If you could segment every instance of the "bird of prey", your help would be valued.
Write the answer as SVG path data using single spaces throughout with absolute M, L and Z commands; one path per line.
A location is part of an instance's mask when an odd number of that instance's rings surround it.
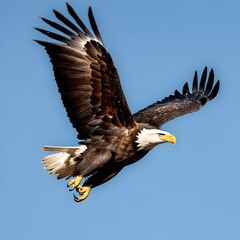
M 75 201 L 79 202 L 87 198 L 91 189 L 104 183 L 116 176 L 125 166 L 132 164 L 144 157 L 154 146 L 167 142 L 176 144 L 176 137 L 170 133 L 160 129 L 163 124 L 179 116 L 197 111 L 209 101 L 215 98 L 219 90 L 220 84 L 218 80 L 214 85 L 214 72 L 211 68 L 209 75 L 206 66 L 201 76 L 199 84 L 197 71 L 195 73 L 191 91 L 187 82 L 183 87 L 182 92 L 176 90 L 174 94 L 145 108 L 132 115 L 120 83 L 119 76 L 110 54 L 105 47 L 90 6 L 88 12 L 92 33 L 86 26 L 71 6 L 67 2 L 67 9 L 74 21 L 68 19 L 58 11 L 53 10 L 56 17 L 61 23 L 42 18 L 43 21 L 59 32 L 58 33 L 38 28 L 37 30 L 55 40 L 49 41 L 34 40 L 44 47 L 51 60 L 56 81 L 60 95 L 68 116 L 73 126 L 78 132 L 79 145 L 71 147 L 49 146 L 43 147 L 47 151 L 56 151 L 58 152 L 47 156 L 42 160 L 50 174 L 57 174 L 58 179 L 64 178 L 70 179 L 67 185 L 70 190 L 75 190 L 78 195 L 74 195 Z

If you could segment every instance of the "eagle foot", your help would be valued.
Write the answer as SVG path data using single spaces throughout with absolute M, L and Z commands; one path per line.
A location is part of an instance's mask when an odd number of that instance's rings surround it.
M 77 203 L 78 202 L 85 200 L 88 196 L 91 190 L 91 187 L 87 186 L 81 186 L 79 185 L 76 189 L 76 190 L 80 195 L 80 197 L 76 197 L 74 194 L 74 199 Z
M 68 182 L 67 187 L 68 187 L 72 186 L 71 190 L 70 188 L 69 191 L 72 191 L 77 188 L 80 184 L 83 177 L 82 176 L 78 176 Z

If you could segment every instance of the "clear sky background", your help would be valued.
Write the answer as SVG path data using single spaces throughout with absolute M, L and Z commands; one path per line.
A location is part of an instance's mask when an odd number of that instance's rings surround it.
M 40 161 L 47 153 L 42 151 L 42 145 L 76 145 L 78 141 L 60 100 L 49 59 L 43 48 L 35 43 L 31 39 L 46 39 L 32 27 L 50 28 L 40 20 L 39 16 L 56 20 L 50 9 L 54 8 L 66 14 L 65 1 L 59 0 L 46 1 L 2 0 L 0 4 L 0 24 L 1 28 L 0 47 L 0 112 L 0 148 L 1 152 L 0 175 L 0 238 L 6 240 L 48 240 L 57 239 L 120 240 L 124 239 L 155 240 L 159 239 L 168 240 L 240 240 L 240 137 L 240 0 L 155 0 L 150 1 L 128 0 L 71 0 L 70 4 L 88 25 L 87 8 L 91 4 L 106 47 L 111 54 L 118 69 L 126 96 L 132 111 L 135 112 L 181 88 L 186 81 L 191 83 L 195 69 L 201 73 L 204 67 L 214 68 L 216 78 L 221 80 L 221 88 L 218 97 L 198 112 L 177 119 L 166 124 L 163 129 L 172 133 L 177 137 L 177 145 L 166 144 L 156 147 L 141 161 L 126 168 L 113 180 L 93 190 L 87 200 L 81 203 L 75 203 L 71 192 L 67 190 L 65 180 L 58 181 L 44 170 Z

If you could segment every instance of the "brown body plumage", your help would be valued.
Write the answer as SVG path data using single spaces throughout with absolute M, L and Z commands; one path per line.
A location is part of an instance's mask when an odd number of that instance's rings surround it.
M 122 90 L 118 74 L 110 55 L 105 48 L 91 9 L 89 7 L 89 19 L 95 36 L 90 32 L 69 4 L 67 4 L 68 11 L 78 26 L 71 22 L 59 12 L 53 10 L 56 16 L 65 26 L 49 20 L 42 18 L 44 22 L 63 33 L 62 35 L 36 28 L 38 31 L 59 42 L 48 42 L 36 40 L 40 45 L 44 46 L 51 60 L 58 88 L 69 118 L 73 126 L 78 132 L 78 137 L 81 141 L 79 147 L 46 147 L 46 149 L 60 152 L 44 158 L 45 168 L 53 174 L 58 174 L 58 178 L 69 177 L 76 177 L 68 184 L 76 188 L 82 197 L 75 199 L 79 201 L 85 199 L 90 189 L 103 183 L 115 176 L 123 167 L 139 160 L 152 148 L 156 145 L 165 142 L 175 143 L 175 136 L 158 129 L 166 122 L 179 116 L 199 110 L 208 101 L 212 99 L 217 95 L 219 88 L 219 80 L 213 88 L 214 76 L 213 70 L 210 71 L 207 84 L 207 68 L 204 69 L 199 86 L 196 72 L 194 77 L 192 94 L 189 90 L 188 83 L 184 85 L 182 93 L 177 91 L 172 95 L 132 115 Z M 85 182 L 80 186 L 81 179 L 85 177 Z

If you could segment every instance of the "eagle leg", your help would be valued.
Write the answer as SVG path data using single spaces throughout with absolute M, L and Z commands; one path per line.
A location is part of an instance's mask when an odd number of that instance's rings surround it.
M 89 186 L 81 186 L 79 185 L 76 189 L 76 190 L 80 195 L 80 197 L 76 197 L 74 194 L 74 199 L 77 203 L 78 202 L 85 200 L 88 196 L 91 190 L 91 187 Z
M 79 175 L 80 176 L 77 176 L 73 179 L 68 182 L 67 187 L 73 186 L 72 187 L 72 188 L 68 190 L 72 191 L 80 185 L 78 184 L 80 184 L 83 177 Z

